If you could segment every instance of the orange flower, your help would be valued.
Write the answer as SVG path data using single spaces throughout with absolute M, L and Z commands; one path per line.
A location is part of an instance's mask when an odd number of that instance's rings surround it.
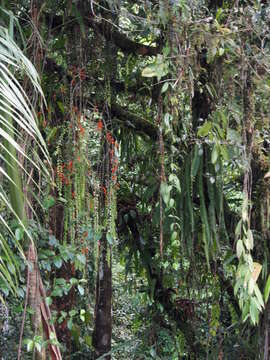
M 79 131 L 81 136 L 83 137 L 85 132 L 85 129 L 81 126 L 83 125 L 79 124 Z
M 67 169 L 71 172 L 72 172 L 73 166 L 73 162 L 71 159 L 67 165 Z
M 101 119 L 99 119 L 97 126 L 97 130 L 100 131 L 102 131 L 103 127 L 103 123 Z
M 114 149 L 111 149 L 110 152 L 111 157 L 115 156 L 114 155 Z
M 109 144 L 114 144 L 114 140 L 110 132 L 107 132 L 106 137 L 107 140 Z
M 82 254 L 87 255 L 88 253 L 88 249 L 89 248 L 85 247 L 81 249 Z

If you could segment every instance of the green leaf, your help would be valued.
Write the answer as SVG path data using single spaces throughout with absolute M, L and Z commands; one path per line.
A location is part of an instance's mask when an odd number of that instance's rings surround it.
M 220 57 L 221 56 L 223 55 L 225 50 L 223 49 L 225 48 L 220 47 L 218 52 Z
M 258 317 L 259 311 L 258 306 L 254 298 L 252 296 L 250 304 L 250 315 L 252 324 L 255 325 L 257 322 L 258 324 Z
M 43 203 L 43 205 L 45 209 L 46 210 L 50 209 L 55 203 L 55 199 L 52 196 L 48 196 L 48 198 L 47 196 Z
M 165 82 L 162 87 L 161 93 L 165 93 L 167 91 L 169 84 L 169 82 Z
M 86 314 L 85 309 L 81 309 L 80 312 L 80 318 L 82 322 L 85 322 L 85 312 Z
M 76 286 L 78 287 L 78 290 L 81 296 L 82 295 L 83 297 L 84 293 L 84 288 L 80 285 Z
M 241 232 L 242 224 L 242 218 L 238 223 L 235 230 L 235 234 L 236 236 L 240 236 Z
M 175 204 L 175 200 L 172 198 L 170 198 L 168 205 L 169 208 L 173 208 Z
M 18 292 L 17 290 L 18 295 L 22 298 L 24 298 L 24 296 L 25 294 L 23 289 L 22 288 L 18 288 Z
M 157 356 L 155 348 L 153 346 L 150 350 L 150 353 L 151 357 L 156 359 L 156 354 Z
M 262 309 L 263 307 L 264 309 L 264 303 L 261 292 L 257 284 L 255 284 L 254 289 L 255 294 L 259 303 Z
M 244 323 L 245 322 L 249 316 L 249 312 L 250 306 L 249 302 L 246 302 L 243 309 L 242 314 L 242 318 Z
M 142 74 L 143 77 L 153 77 L 157 76 L 156 67 L 154 65 L 151 65 L 147 66 L 147 67 L 143 69 Z
M 248 294 L 251 295 L 253 294 L 255 283 L 254 279 L 252 277 L 249 279 L 248 286 Z
M 247 235 L 247 236 L 245 240 L 245 243 L 247 250 L 252 250 L 254 245 L 254 241 L 252 231 L 249 229 L 248 228 Z
M 47 297 L 46 296 L 45 301 L 48 306 L 51 306 L 52 302 L 52 298 L 51 297 Z
M 79 261 L 80 262 L 84 265 L 86 264 L 86 258 L 84 254 L 77 254 L 77 258 Z
M 236 251 L 237 253 L 237 257 L 240 258 L 244 250 L 243 243 L 241 239 L 237 241 Z
M 58 268 L 61 268 L 63 262 L 61 257 L 60 256 L 56 256 L 53 261 L 54 265 Z
M 33 350 L 34 346 L 34 341 L 32 340 L 27 340 L 27 352 L 31 352 Z
M 181 192 L 181 187 L 179 177 L 178 179 L 177 175 L 173 174 L 170 174 L 169 177 L 169 182 L 173 185 L 174 185 L 176 189 L 177 189 L 180 194 Z
M 102 233 L 100 232 L 96 232 L 98 233 L 95 233 L 94 237 L 95 241 L 99 241 L 101 239 L 102 235 Z
M 267 279 L 266 284 L 264 290 L 264 300 L 266 304 L 268 301 L 269 296 L 270 292 L 270 274 Z
M 228 141 L 234 144 L 241 144 L 242 140 L 241 136 L 236 130 L 232 129 L 229 128 L 227 131 L 227 141 Z
M 214 164 L 216 163 L 219 155 L 219 153 L 217 145 L 215 144 L 212 151 L 211 156 L 211 163 Z
M 197 133 L 198 136 L 202 137 L 206 137 L 209 133 L 212 128 L 212 123 L 206 121 L 199 129 Z
M 106 238 L 109 244 L 112 245 L 113 243 L 113 238 L 111 234 L 109 233 L 107 233 L 106 236 Z
M 88 335 L 87 334 L 84 338 L 86 344 L 91 347 L 92 345 L 92 337 Z
M 20 241 L 21 240 L 22 240 L 24 232 L 24 230 L 20 227 L 15 230 L 15 234 L 16 240 Z
M 49 235 L 49 245 L 53 246 L 57 245 L 58 241 L 57 243 L 57 240 L 54 235 Z
M 72 317 L 73 317 L 77 314 L 77 310 L 73 309 L 74 310 L 69 311 L 69 316 Z
M 220 151 L 222 156 L 225 161 L 229 161 L 230 159 L 230 157 L 226 146 L 225 145 L 221 145 L 220 147 Z
M 168 205 L 170 198 L 170 192 L 172 187 L 167 184 L 166 182 L 162 182 L 160 186 L 160 190 L 163 200 L 166 205 Z
M 67 323 L 67 326 L 69 330 L 71 330 L 73 326 L 73 322 L 72 318 L 70 318 Z
M 61 297 L 63 295 L 63 291 L 59 286 L 57 287 L 52 291 L 51 296 L 55 297 L 59 297 L 57 296 Z
M 70 284 L 73 285 L 77 284 L 78 283 L 78 279 L 74 278 L 71 278 L 70 280 Z
M 55 136 L 57 132 L 58 128 L 57 130 L 57 127 L 53 127 L 50 131 L 48 135 L 47 136 L 47 142 L 51 142 Z
M 59 101 L 58 100 L 57 104 L 59 108 L 63 114 L 65 113 L 65 109 L 63 103 Z

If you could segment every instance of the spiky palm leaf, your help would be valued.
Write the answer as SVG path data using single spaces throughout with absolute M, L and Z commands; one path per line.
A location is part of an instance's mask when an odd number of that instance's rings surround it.
M 29 79 L 34 89 L 39 95 L 43 96 L 38 75 L 34 67 L 13 40 L 8 30 L 4 27 L 0 27 L 0 174 L 2 178 L 8 185 L 9 189 L 8 193 L 4 190 L 3 181 L 0 185 L 0 200 L 7 210 L 15 217 L 29 239 L 31 240 L 31 237 L 25 226 L 26 222 L 24 206 L 26 200 L 23 193 L 22 178 L 22 173 L 28 174 L 27 170 L 24 166 L 25 161 L 19 161 L 18 155 L 29 163 L 33 167 L 49 176 L 49 173 L 42 159 L 46 159 L 49 163 L 49 155 L 44 141 L 38 128 L 36 118 L 35 112 L 24 90 L 18 80 L 18 76 L 23 76 Z M 0 213 L 0 221 L 5 232 L 0 233 L 0 246 L 3 257 L 0 256 L 0 276 L 6 283 L 11 291 L 16 292 L 17 277 L 16 274 L 16 262 L 7 240 L 5 239 L 4 234 L 10 233 L 15 245 L 23 257 L 24 252 L 20 243 Z M 28 146 L 24 146 L 25 139 L 31 142 L 31 154 L 25 152 Z M 37 154 L 41 154 L 42 158 Z

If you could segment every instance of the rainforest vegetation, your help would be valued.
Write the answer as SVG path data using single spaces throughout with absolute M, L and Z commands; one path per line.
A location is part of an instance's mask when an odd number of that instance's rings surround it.
M 200 359 L 219 360 L 270 359 L 270 22 L 270 2 L 266 0 L 2 0 L 0 10 L 0 360 L 143 359 L 169 360 Z

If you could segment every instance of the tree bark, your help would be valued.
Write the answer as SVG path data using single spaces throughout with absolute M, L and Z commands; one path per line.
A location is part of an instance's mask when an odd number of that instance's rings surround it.
M 93 345 L 95 349 L 95 358 L 105 355 L 106 360 L 112 359 L 110 353 L 111 347 L 112 325 L 112 259 L 112 252 L 111 247 L 107 240 L 107 232 L 109 232 L 109 222 L 115 219 L 108 219 L 110 215 L 108 200 L 105 193 L 110 190 L 110 186 L 112 183 L 112 166 L 110 154 L 113 149 L 111 144 L 106 136 L 112 136 L 109 132 L 103 133 L 102 162 L 102 169 L 100 179 L 100 184 L 106 191 L 100 193 L 100 220 L 102 228 L 102 236 L 99 245 L 98 270 L 96 285 L 96 295 L 95 316 L 93 338 Z M 112 32 L 109 39 L 105 36 L 107 40 L 104 47 L 104 53 L 105 63 L 104 72 L 105 86 L 103 116 L 106 130 L 112 123 L 112 103 L 114 103 L 115 95 L 112 84 L 115 79 L 115 75 L 117 72 L 117 49 L 112 39 Z M 104 14 L 108 21 L 118 22 L 117 15 L 109 14 Z
M 101 250 L 97 277 L 96 294 L 95 321 L 95 327 L 93 335 L 93 345 L 95 349 L 95 359 L 111 351 L 112 316 L 111 314 L 112 298 L 112 282 L 111 259 L 111 252 L 107 245 L 106 234 L 104 231 L 100 242 L 100 246 Z M 108 354 L 105 358 L 106 360 L 110 360 L 112 357 Z

